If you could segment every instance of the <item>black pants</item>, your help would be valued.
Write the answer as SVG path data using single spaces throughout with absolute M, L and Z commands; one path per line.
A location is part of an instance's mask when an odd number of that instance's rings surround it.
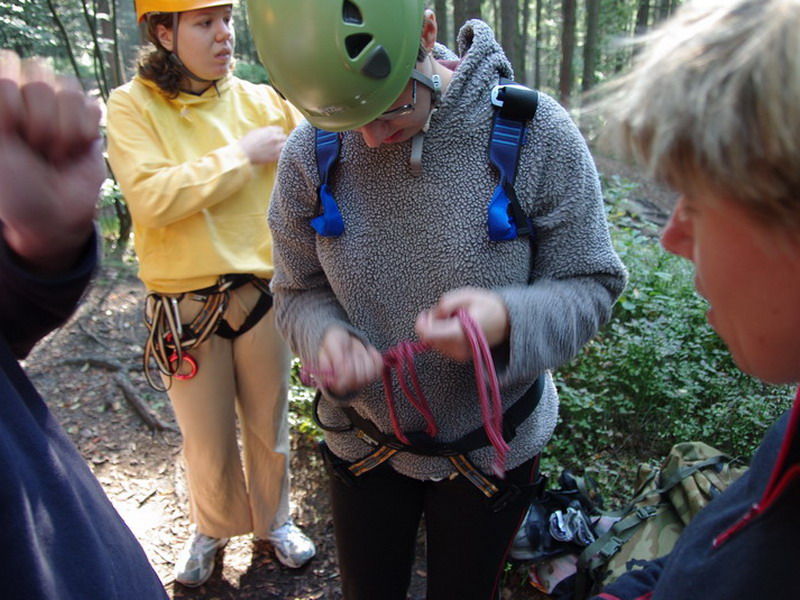
M 499 597 L 499 582 L 510 546 L 529 504 L 530 494 L 524 493 L 500 512 L 492 512 L 484 495 L 463 476 L 437 482 L 416 480 L 397 473 L 386 463 L 347 483 L 334 473 L 327 460 L 329 474 L 338 560 L 345 600 L 406 600 L 415 554 L 416 535 L 424 514 L 427 550 L 427 600 L 494 600 Z M 538 456 L 505 474 L 507 483 L 527 486 L 535 480 L 538 469 Z

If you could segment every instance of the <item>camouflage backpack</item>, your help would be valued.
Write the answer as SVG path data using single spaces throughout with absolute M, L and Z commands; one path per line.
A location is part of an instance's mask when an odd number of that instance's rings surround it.
M 743 474 L 747 467 L 703 442 L 688 442 L 675 445 L 661 465 L 657 467 L 644 463 L 640 464 L 637 473 L 636 491 L 632 499 L 623 510 L 603 514 L 619 518 L 608 531 L 603 533 L 579 555 L 575 577 L 574 600 L 581 600 L 590 596 L 625 573 L 641 567 L 642 563 L 661 557 L 670 552 L 685 526 L 704 506 Z

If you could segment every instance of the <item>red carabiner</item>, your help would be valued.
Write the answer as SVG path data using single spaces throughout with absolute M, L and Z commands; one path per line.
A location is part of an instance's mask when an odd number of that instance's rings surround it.
M 173 376 L 179 380 L 187 380 L 191 379 L 196 375 L 198 368 L 196 360 L 187 352 L 183 352 L 183 362 L 189 363 L 191 368 L 189 373 L 183 374 L 176 372 Z M 178 359 L 177 353 L 173 353 L 170 359 L 170 363 L 175 363 Z

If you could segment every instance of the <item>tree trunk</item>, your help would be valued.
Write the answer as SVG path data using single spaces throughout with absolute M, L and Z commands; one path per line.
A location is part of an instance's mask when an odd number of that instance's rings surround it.
M 453 42 L 449 33 L 448 24 L 447 0 L 435 0 L 434 4 L 434 8 L 437 19 L 438 30 L 437 37 L 437 41 L 449 48 L 453 48 Z
M 582 82 L 582 91 L 586 92 L 594 86 L 595 80 L 595 72 L 597 52 L 598 26 L 599 16 L 599 0 L 586 0 L 586 33 L 584 41 L 583 56 L 584 60 Z
M 457 33 L 466 21 L 473 18 L 481 18 L 481 0 L 453 0 L 454 26 L 454 31 L 457 36 Z M 394 0 L 385 0 L 388 1 L 396 1 Z
M 70 38 L 64 25 L 59 15 L 59 12 L 53 0 L 46 0 L 51 15 L 64 44 L 64 49 L 66 53 L 75 74 L 83 90 L 87 90 L 85 84 L 81 78 L 81 74 L 76 57 L 70 42 Z
M 527 71 L 528 67 L 528 62 L 527 58 L 528 54 L 527 48 L 528 48 L 529 35 L 528 30 L 530 22 L 530 0 L 523 0 L 522 13 L 522 23 L 520 45 L 520 71 L 517 75 L 517 79 L 524 83 L 528 83 L 528 75 Z
M 669 16 L 671 8 L 671 0 L 659 0 L 657 18 L 658 22 L 665 20 Z
M 649 0 L 639 0 L 636 19 L 635 34 L 640 35 L 644 34 L 648 29 L 649 17 L 649 11 L 650 7 Z
M 259 62 L 257 51 L 250 33 L 249 22 L 249 16 L 248 12 L 242 4 L 234 22 L 236 31 L 236 51 L 246 62 L 255 63 Z
M 564 107 L 569 107 L 572 89 L 573 69 L 573 60 L 575 45 L 576 5 L 576 0 L 562 0 L 562 21 L 563 25 L 562 36 L 562 54 L 559 78 L 559 100 Z
M 534 69 L 534 85 L 537 89 L 541 87 L 541 48 L 542 26 L 542 4 L 543 0 L 536 0 L 535 26 Z
M 100 19 L 99 20 L 100 36 L 104 44 L 101 51 L 102 61 L 108 70 L 108 81 L 109 91 L 124 83 L 124 77 L 120 58 L 118 52 L 116 25 L 116 0 L 97 0 L 97 12 L 108 16 Z
M 519 12 L 518 0 L 501 0 L 501 5 L 500 9 L 501 15 L 501 28 L 500 37 L 501 45 L 515 73 L 518 73 L 520 68 L 519 47 L 520 43 L 518 26 Z

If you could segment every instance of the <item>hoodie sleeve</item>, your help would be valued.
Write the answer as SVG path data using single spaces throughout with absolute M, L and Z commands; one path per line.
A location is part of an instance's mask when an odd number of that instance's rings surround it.
M 41 338 L 67 320 L 78 304 L 90 280 L 98 259 L 98 240 L 94 233 L 87 243 L 77 264 L 71 269 L 55 276 L 41 277 L 28 272 L 20 266 L 0 234 L 0 333 L 6 340 L 17 358 L 22 359 Z
M 207 147 L 201 138 L 222 133 L 196 130 L 191 133 L 197 140 L 169 134 L 172 121 L 180 118 L 176 106 L 156 106 L 161 99 L 146 99 L 142 93 L 132 93 L 130 88 L 121 88 L 113 92 L 108 102 L 107 125 L 109 163 L 122 189 L 134 220 L 142 227 L 161 228 L 215 205 L 229 198 L 254 177 L 253 169 L 246 154 L 238 142 L 238 135 L 234 140 L 198 156 L 196 146 Z M 220 127 L 228 127 L 227 123 L 220 123 Z
M 318 239 L 309 221 L 317 215 L 317 192 L 318 178 L 314 161 L 313 127 L 301 125 L 289 138 L 282 154 L 269 208 L 269 225 L 273 235 L 273 254 L 275 270 L 271 284 L 275 305 L 277 326 L 293 351 L 308 365 L 316 360 L 322 338 L 328 327 L 335 324 L 344 328 L 363 341 L 363 334 L 353 327 L 333 291 L 318 258 L 317 247 Z
M 508 308 L 511 322 L 508 367 L 502 378 L 508 380 L 523 379 L 527 373 L 557 368 L 575 356 L 586 342 L 610 319 L 613 305 L 626 284 L 627 273 L 611 242 L 598 174 L 590 153 L 580 133 L 565 111 L 551 98 L 541 95 L 539 110 L 532 131 L 534 140 L 531 150 L 524 154 L 521 168 L 539 174 L 530 180 L 528 189 L 520 188 L 527 200 L 535 231 L 534 243 L 535 251 L 528 285 L 498 289 Z

